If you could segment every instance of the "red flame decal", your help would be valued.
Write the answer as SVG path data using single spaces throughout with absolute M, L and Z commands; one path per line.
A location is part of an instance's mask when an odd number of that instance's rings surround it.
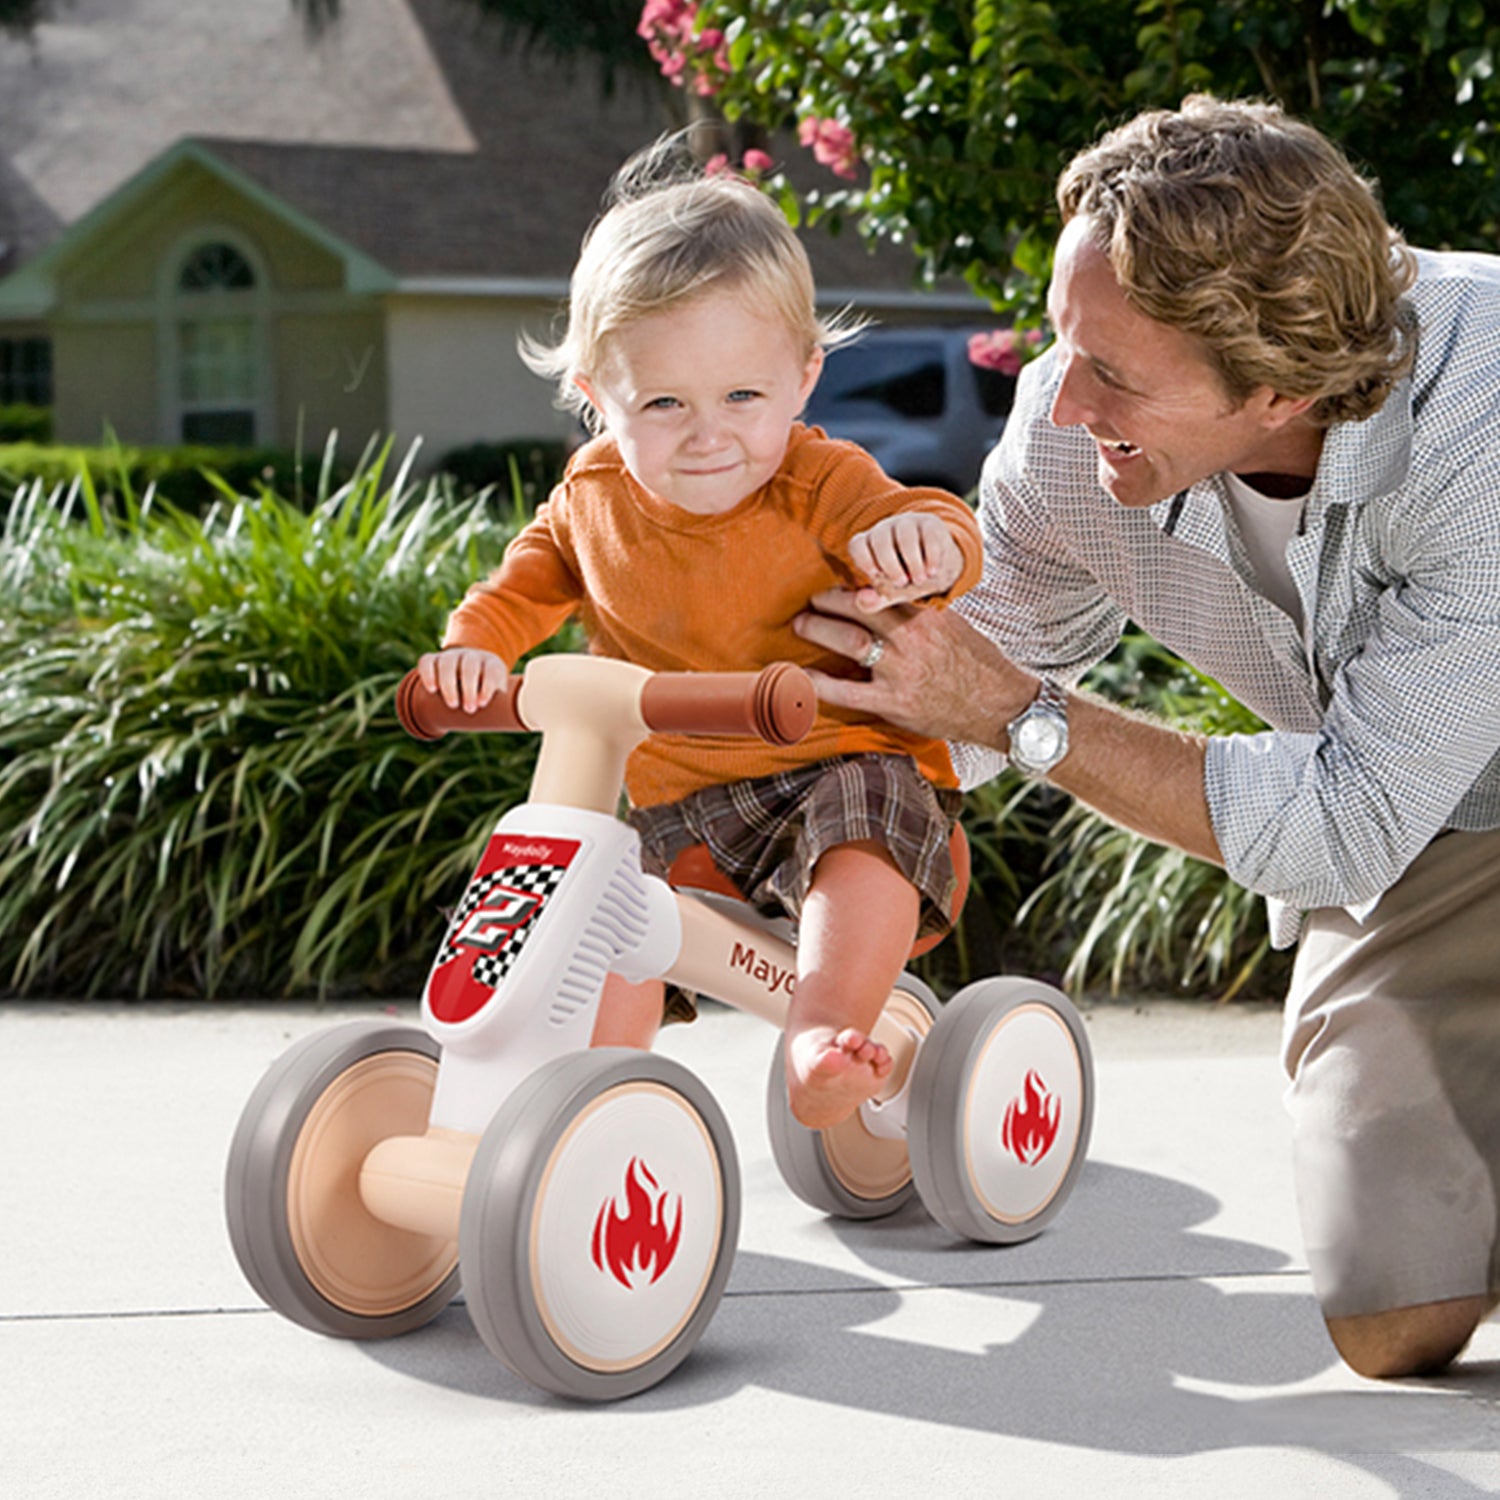
M 670 1229 L 666 1217 L 668 1194 L 664 1192 L 640 1158 L 632 1158 L 625 1176 L 626 1213 L 619 1215 L 614 1198 L 607 1199 L 599 1211 L 594 1229 L 592 1247 L 593 1261 L 601 1271 L 608 1270 L 628 1290 L 634 1290 L 649 1269 L 649 1284 L 655 1283 L 669 1267 L 677 1251 L 682 1225 L 681 1199 L 677 1199 Z
M 1002 1144 L 1024 1165 L 1034 1165 L 1047 1155 L 1057 1137 L 1060 1121 L 1060 1098 L 1048 1091 L 1045 1084 L 1035 1070 L 1030 1070 L 1024 1082 L 1023 1097 L 1012 1100 L 1007 1107 L 1001 1131 Z

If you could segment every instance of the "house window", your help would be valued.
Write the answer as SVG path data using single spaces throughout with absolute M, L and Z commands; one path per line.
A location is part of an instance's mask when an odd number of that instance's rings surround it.
M 231 245 L 217 242 L 201 246 L 188 257 L 179 277 L 179 288 L 184 291 L 236 290 L 253 288 L 256 283 L 254 271 L 244 256 Z
M 260 310 L 256 296 L 258 278 L 249 260 L 233 245 L 216 241 L 197 246 L 185 259 L 177 279 L 176 318 L 178 393 L 181 441 L 190 443 L 248 446 L 257 442 L 257 411 L 260 387 Z
M 49 408 L 53 402 L 52 369 L 52 345 L 48 338 L 0 338 L 0 405 L 24 404 Z

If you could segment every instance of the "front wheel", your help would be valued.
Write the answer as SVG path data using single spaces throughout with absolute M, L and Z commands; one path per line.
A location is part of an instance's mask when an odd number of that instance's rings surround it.
M 968 986 L 950 1000 L 921 1048 L 914 1069 L 907 1135 L 916 1189 L 931 1216 L 957 1235 L 982 1243 L 1016 1243 L 1033 1237 L 1056 1216 L 1071 1191 L 1085 1158 L 1092 1123 L 1094 1086 L 1091 1052 L 1081 1016 L 1061 992 L 1029 979 L 1008 977 L 984 980 Z
M 318 1333 L 351 1338 L 387 1338 L 425 1325 L 443 1309 L 458 1290 L 457 1247 L 453 1242 L 392 1227 L 368 1213 L 359 1195 L 360 1168 L 372 1148 L 387 1136 L 423 1134 L 437 1075 L 438 1045 L 422 1030 L 409 1026 L 360 1020 L 305 1038 L 276 1060 L 250 1096 L 233 1137 L 226 1170 L 226 1216 L 233 1252 L 251 1287 L 278 1313 Z
M 670 1059 L 628 1049 L 590 1049 L 543 1065 L 516 1090 L 483 1135 L 464 1190 L 459 1241 L 467 1307 L 486 1346 L 519 1376 L 557 1395 L 609 1401 L 644 1390 L 663 1379 L 692 1351 L 722 1297 L 738 1241 L 740 1173 L 728 1125 L 709 1092 L 690 1072 Z

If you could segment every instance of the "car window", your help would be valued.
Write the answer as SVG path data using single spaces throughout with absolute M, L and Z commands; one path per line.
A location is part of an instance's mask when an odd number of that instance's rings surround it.
M 857 403 L 878 405 L 904 417 L 941 417 L 946 403 L 946 373 L 941 349 L 928 340 L 889 340 L 875 344 L 850 346 L 832 351 L 827 357 L 820 380 L 807 409 L 810 419 L 817 422 L 822 414 Z
M 991 368 L 971 365 L 981 406 L 987 415 L 994 417 L 1005 417 L 1011 412 L 1015 396 L 1016 377 Z

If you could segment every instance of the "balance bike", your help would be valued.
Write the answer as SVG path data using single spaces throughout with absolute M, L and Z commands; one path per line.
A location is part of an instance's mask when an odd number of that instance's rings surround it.
M 738 902 L 676 889 L 640 869 L 638 835 L 616 816 L 628 752 L 651 732 L 748 735 L 786 745 L 806 734 L 816 707 L 810 679 L 785 662 L 752 674 L 658 674 L 606 657 L 540 656 L 479 714 L 451 710 L 410 673 L 397 694 L 402 723 L 421 739 L 455 730 L 539 730 L 543 735 L 529 800 L 503 815 L 450 924 L 425 987 L 421 1025 L 355 1021 L 303 1039 L 274 1063 L 247 1102 L 229 1150 L 225 1204 L 232 1247 L 250 1284 L 275 1311 L 319 1333 L 364 1339 L 399 1335 L 433 1320 L 462 1286 L 470 1315 L 486 1346 L 519 1376 L 553 1393 L 598 1401 L 628 1396 L 662 1381 L 695 1346 L 724 1293 L 737 1241 L 741 1188 L 734 1142 L 718 1105 L 689 1069 L 650 1052 L 588 1046 L 606 974 L 637 982 L 661 976 L 784 1026 L 796 954 L 783 929 Z M 917 978 L 902 975 L 874 1032 L 896 1061 L 882 1094 L 836 1128 L 813 1132 L 791 1117 L 776 1043 L 767 1093 L 773 1153 L 790 1188 L 816 1209 L 864 1219 L 893 1213 L 913 1195 L 953 1234 L 999 1244 L 1031 1238 L 1059 1212 L 1084 1161 L 1093 1110 L 1093 1066 L 1081 1019 L 1063 994 L 1027 979 L 993 979 L 969 985 L 943 1007 Z

